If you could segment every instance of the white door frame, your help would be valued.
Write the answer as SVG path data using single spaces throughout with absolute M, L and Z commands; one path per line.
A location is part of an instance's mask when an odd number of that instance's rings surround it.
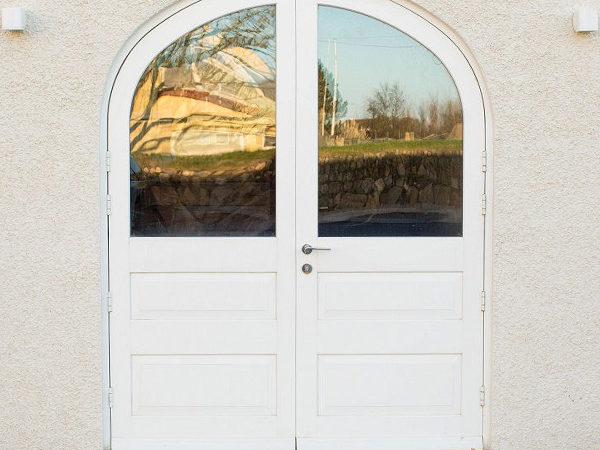
M 101 244 L 101 281 L 102 389 L 103 421 L 102 446 L 106 449 L 110 448 L 110 426 L 109 389 L 110 384 L 109 365 L 109 321 L 107 292 L 109 284 L 108 269 L 109 263 L 107 205 L 108 181 L 107 173 L 108 161 L 107 155 L 108 147 L 108 112 L 114 84 L 124 62 L 134 47 L 150 32 L 163 22 L 201 0 L 181 0 L 159 12 L 136 29 L 118 52 L 107 75 L 101 109 L 100 122 L 99 175 L 100 185 L 99 212 Z M 450 40 L 460 51 L 471 68 L 479 87 L 485 118 L 485 144 L 487 155 L 487 169 L 485 181 L 487 200 L 487 214 L 485 218 L 485 231 L 484 284 L 487 295 L 487 305 L 484 315 L 484 364 L 483 371 L 487 397 L 483 411 L 483 430 L 484 447 L 488 446 L 491 433 L 490 409 L 491 363 L 491 350 L 492 332 L 491 328 L 492 304 L 492 258 L 493 190 L 493 115 L 490 97 L 484 81 L 483 71 L 465 41 L 441 20 L 413 2 L 402 0 L 381 0 L 395 3 L 417 15 L 431 24 Z

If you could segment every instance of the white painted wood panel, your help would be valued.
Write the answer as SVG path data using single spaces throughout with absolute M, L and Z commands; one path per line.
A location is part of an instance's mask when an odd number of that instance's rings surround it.
M 416 238 L 404 237 L 400 238 L 376 237 L 363 237 L 359 238 L 351 237 L 338 238 L 328 237 L 317 237 L 317 231 L 315 227 L 314 239 L 318 239 L 319 246 L 331 248 L 331 252 L 323 252 L 313 255 L 319 262 L 319 272 L 331 272 L 335 273 L 346 272 L 354 273 L 359 272 L 457 272 L 456 268 L 462 266 L 465 256 L 464 238 L 449 237 L 439 238 L 422 237 Z M 382 258 L 382 248 L 389 257 Z M 316 209 L 314 215 L 317 220 Z
M 220 415 L 204 416 L 194 415 L 162 416 L 140 415 L 133 416 L 129 424 L 131 433 L 138 436 L 139 440 L 150 439 L 161 440 L 165 442 L 177 442 L 182 439 L 199 440 L 217 440 L 226 439 L 244 443 L 254 449 L 255 440 L 272 439 L 272 430 L 277 427 L 280 420 L 279 416 L 261 415 Z M 287 438 L 293 440 L 293 436 L 283 436 L 279 439 Z M 146 430 L 152 429 L 151 434 Z M 140 445 L 140 449 L 146 449 Z M 246 448 L 242 446 L 240 450 Z
M 460 414 L 461 366 L 461 355 L 436 355 L 422 354 L 420 355 L 322 355 L 318 356 L 319 415 L 332 416 L 341 415 L 364 416 L 438 415 L 447 415 Z
M 276 319 L 276 273 L 132 273 L 131 281 L 132 319 L 179 319 L 184 320 L 195 319 Z
M 168 355 L 146 356 L 134 355 L 132 359 L 133 397 L 133 415 L 166 416 L 219 416 L 276 415 L 276 355 Z
M 278 239 L 274 238 L 173 238 L 169 237 L 153 238 L 146 238 L 136 237 L 128 241 L 130 260 L 129 268 L 131 272 L 210 272 L 214 273 L 227 272 L 277 272 Z
M 131 350 L 133 354 L 272 354 L 278 352 L 278 325 L 276 321 L 270 320 L 264 321 L 248 320 L 160 321 L 136 320 L 130 322 L 131 336 Z
M 440 438 L 426 436 L 413 438 L 408 437 L 402 438 L 382 438 L 322 439 L 298 438 L 298 449 L 303 450 L 407 450 L 478 450 L 482 448 L 480 436 L 444 437 Z
M 420 318 L 459 319 L 462 312 L 462 274 L 458 273 L 319 273 L 318 280 L 319 319 L 399 319 Z
M 463 321 L 455 320 L 370 320 L 363 320 L 319 320 L 316 325 L 317 339 L 318 337 L 317 350 L 318 354 L 396 354 L 425 353 L 461 353 L 466 343 Z
M 200 450 L 295 450 L 295 441 L 288 439 L 254 439 L 250 441 L 247 439 L 226 439 L 139 439 L 135 440 L 131 439 L 114 439 L 112 443 L 113 450 Z

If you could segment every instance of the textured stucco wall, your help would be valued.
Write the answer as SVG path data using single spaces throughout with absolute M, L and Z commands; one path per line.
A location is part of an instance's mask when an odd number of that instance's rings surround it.
M 580 36 L 573 33 L 570 18 L 577 1 L 489 1 L 419 0 L 420 5 L 442 19 L 466 41 L 482 69 L 493 106 L 495 183 L 493 232 L 492 384 L 491 388 L 492 448 L 497 449 L 600 449 L 600 286 L 600 52 L 599 34 Z M 583 2 L 600 9 L 600 1 Z
M 479 0 L 418 0 L 418 4 L 440 17 L 464 39 L 482 68 L 494 111 L 493 321 L 491 406 L 492 449 L 600 449 L 600 198 L 600 39 L 598 35 L 578 36 L 571 31 L 570 16 L 575 3 L 556 0 L 483 1 Z M 104 81 L 117 50 L 138 25 L 171 2 L 167 0 L 63 0 L 9 0 L 0 6 L 23 5 L 30 13 L 29 29 L 25 34 L 0 33 L 0 58 L 3 67 L 0 103 L 0 253 L 3 269 L 0 273 L 0 406 L 0 449 L 93 449 L 101 447 L 101 361 L 99 195 L 99 130 Z M 600 0 L 583 2 L 600 8 Z

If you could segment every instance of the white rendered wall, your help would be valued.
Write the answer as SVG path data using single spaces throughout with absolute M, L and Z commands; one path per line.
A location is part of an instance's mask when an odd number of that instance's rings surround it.
M 600 168 L 600 35 L 575 35 L 570 21 L 576 2 L 539 0 L 533 1 L 483 1 L 421 0 L 419 4 L 441 18 L 465 40 L 483 71 L 493 107 L 494 149 L 493 273 L 491 422 L 491 441 L 493 449 L 600 449 Z M 587 1 L 588 5 L 600 8 L 600 1 Z
M 600 184 L 600 36 L 575 36 L 569 21 L 575 5 L 564 1 L 418 0 L 418 4 L 443 20 L 463 39 L 481 67 L 493 107 L 495 186 L 494 200 L 491 427 L 492 449 L 585 449 L 598 447 L 600 412 Z M 99 196 L 99 150 L 100 108 L 106 76 L 119 49 L 136 27 L 169 4 L 169 0 L 132 0 L 84 2 L 80 0 L 25 0 L 16 4 L 11 0 L 1 6 L 24 6 L 30 13 L 27 33 L 0 33 L 0 59 L 3 69 L 0 96 L 0 270 L 0 449 L 100 449 L 102 436 Z M 586 2 L 600 9 L 600 0 Z

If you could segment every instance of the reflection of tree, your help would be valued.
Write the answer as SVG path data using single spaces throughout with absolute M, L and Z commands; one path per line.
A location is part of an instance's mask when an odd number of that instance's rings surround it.
M 359 127 L 365 127 L 369 137 L 376 138 L 403 139 L 407 132 L 418 138 L 434 137 L 441 138 L 462 139 L 462 124 L 463 118 L 461 101 L 457 98 L 441 101 L 435 96 L 420 103 L 416 108 L 409 105 L 404 92 L 398 83 L 393 84 L 383 83 L 367 98 L 367 108 L 370 118 L 356 121 Z M 353 126 L 357 124 L 348 124 Z
M 161 93 L 167 90 L 193 88 L 200 84 L 207 90 L 217 90 L 225 96 L 242 99 L 246 102 L 258 100 L 251 112 L 248 107 L 234 101 L 230 104 L 231 109 L 241 111 L 249 115 L 247 122 L 256 121 L 264 117 L 274 117 L 274 110 L 270 102 L 259 102 L 258 93 L 270 100 L 274 100 L 275 82 L 275 7 L 265 6 L 240 11 L 202 26 L 176 40 L 153 59 L 139 81 L 134 102 L 142 102 L 143 108 L 133 117 L 130 127 L 132 149 L 144 139 L 152 128 L 176 119 L 161 118 L 160 122 L 150 120 L 152 111 Z M 163 74 L 170 69 L 178 75 L 167 84 Z M 226 121 L 227 117 L 203 117 L 204 120 Z M 240 67 L 245 71 L 244 76 L 232 76 Z M 178 122 L 187 122 L 192 117 L 179 118 Z M 263 65 L 263 70 L 256 69 L 258 65 Z
M 406 99 L 404 93 L 398 83 L 392 84 L 386 83 L 382 83 L 367 100 L 367 110 L 371 116 L 371 120 L 372 130 L 376 133 L 377 137 L 398 138 L 398 123 L 405 114 L 406 106 Z
M 335 85 L 334 78 L 331 72 L 327 71 L 320 59 L 318 63 L 319 92 L 318 97 L 319 101 L 318 105 L 320 113 L 319 120 L 322 120 L 322 112 L 324 107 L 325 115 L 325 119 L 324 124 L 326 128 L 331 128 L 332 122 L 334 103 L 333 86 Z M 336 120 L 345 117 L 347 110 L 347 102 L 343 99 L 338 88 L 335 110 Z
M 431 97 L 429 100 L 422 103 L 419 108 L 419 118 L 420 122 L 419 127 L 423 137 L 427 136 L 446 135 L 451 134 L 457 124 L 462 124 L 463 118 L 462 106 L 459 99 L 448 99 L 442 103 L 437 97 Z

